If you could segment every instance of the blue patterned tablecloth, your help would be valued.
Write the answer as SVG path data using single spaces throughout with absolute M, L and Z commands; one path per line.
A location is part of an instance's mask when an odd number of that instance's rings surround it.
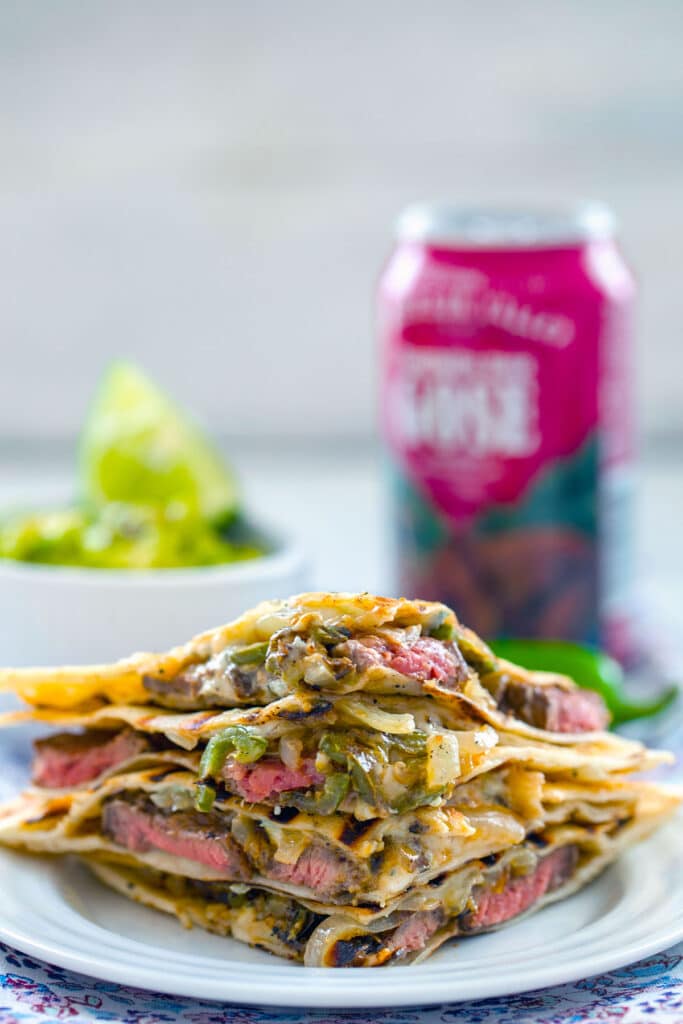
M 648 1021 L 666 1024 L 683 1023 L 683 943 L 674 949 L 624 969 L 569 985 L 514 996 L 453 1005 L 399 1010 L 317 1011 L 279 1010 L 232 1006 L 161 995 L 96 980 L 54 967 L 0 945 L 0 1020 L 3 1024 L 34 1023 L 55 1020 L 74 1022 L 114 1022 L 118 1024 L 161 1024 L 166 1021 L 187 1024 L 329 1024 L 459 1024 L 568 1024 L 572 1022 L 618 1022 L 626 1024 Z
M 273 1024 L 418 1024 L 575 1024 L 583 1022 L 683 1024 L 683 944 L 628 967 L 567 985 L 507 997 L 448 1005 L 385 1010 L 327 1011 L 292 1010 L 237 1006 L 157 994 L 94 979 L 43 962 L 0 944 L 0 1024 L 37 1024 L 48 1021 L 67 1021 L 73 1024 L 108 1022 L 115 1024 Z M 26 776 L 26 734 L 3 743 L 0 779 L 0 796 L 21 786 Z M 683 762 L 683 733 L 680 708 L 676 716 L 651 726 L 646 741 L 651 744 L 679 751 L 679 764 Z

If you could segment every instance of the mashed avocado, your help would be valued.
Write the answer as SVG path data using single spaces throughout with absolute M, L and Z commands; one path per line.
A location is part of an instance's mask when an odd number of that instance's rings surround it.
M 150 569 L 216 565 L 257 557 L 263 554 L 263 546 L 254 541 L 234 539 L 235 526 L 221 530 L 207 522 L 187 514 L 182 506 L 159 508 L 110 503 L 98 510 L 88 512 L 75 508 L 8 517 L 0 529 L 0 557 L 22 561 L 56 565 L 114 569 Z

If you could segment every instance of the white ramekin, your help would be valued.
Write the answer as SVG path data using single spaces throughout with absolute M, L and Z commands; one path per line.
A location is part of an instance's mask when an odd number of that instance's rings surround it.
M 303 591 L 310 585 L 309 563 L 299 544 L 268 531 L 274 551 L 263 557 L 225 566 L 160 570 L 104 570 L 39 565 L 0 560 L 0 666 L 87 664 L 118 659 L 137 651 L 161 651 L 184 642 L 197 633 L 230 620 L 262 600 L 281 597 Z

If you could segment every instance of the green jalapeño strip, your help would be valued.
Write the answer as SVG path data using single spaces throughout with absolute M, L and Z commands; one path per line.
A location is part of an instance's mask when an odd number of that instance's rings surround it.
M 296 799 L 296 807 L 306 813 L 325 816 L 334 813 L 348 793 L 351 780 L 347 774 L 340 772 L 331 774 L 326 778 L 323 788 L 319 793 L 310 795 L 306 794 L 298 795 Z
M 230 660 L 237 665 L 257 665 L 264 664 L 269 644 L 267 641 L 252 644 L 230 652 Z
M 321 739 L 319 749 L 337 769 L 342 769 L 349 783 L 361 799 L 371 807 L 401 813 L 430 802 L 442 796 L 445 786 L 427 786 L 428 735 L 422 732 L 416 731 L 408 735 L 368 734 L 362 742 L 357 734 L 345 732 L 326 732 Z M 403 775 L 401 795 L 389 796 L 383 785 L 382 775 L 384 771 L 393 769 Z
M 430 745 L 439 740 L 419 731 L 404 736 L 355 729 L 324 731 L 317 744 L 317 764 L 323 759 L 327 767 L 319 769 L 326 775 L 321 786 L 289 790 L 282 800 L 306 813 L 327 815 L 337 811 L 347 796 L 353 792 L 372 809 L 401 813 L 429 803 L 442 796 L 447 787 L 440 778 L 437 785 L 429 775 Z M 216 787 L 221 778 L 226 761 L 231 758 L 240 765 L 253 764 L 263 757 L 268 748 L 268 740 L 246 726 L 231 726 L 214 735 L 209 741 L 201 759 L 196 808 L 202 811 L 210 811 L 216 798 Z
M 208 811 L 212 808 L 216 794 L 215 787 L 205 781 L 209 778 L 219 777 L 227 758 L 232 755 L 237 763 L 250 764 L 260 759 L 266 752 L 269 741 L 243 726 L 231 726 L 212 736 L 205 749 L 200 764 L 200 783 L 196 803 L 197 810 Z

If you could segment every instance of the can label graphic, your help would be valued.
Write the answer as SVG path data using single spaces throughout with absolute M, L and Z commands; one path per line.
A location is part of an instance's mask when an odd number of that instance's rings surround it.
M 428 229 L 423 225 L 399 243 L 382 277 L 379 302 L 381 343 L 381 426 L 387 451 L 394 546 L 395 589 L 408 595 L 446 600 L 470 626 L 489 636 L 557 637 L 604 645 L 623 657 L 629 656 L 628 622 L 631 612 L 630 473 L 633 453 L 630 390 L 630 331 L 634 282 L 610 236 L 558 230 L 549 238 L 547 221 L 526 233 L 523 243 L 503 236 L 495 243 L 445 239 L 435 227 L 444 214 L 432 211 Z

